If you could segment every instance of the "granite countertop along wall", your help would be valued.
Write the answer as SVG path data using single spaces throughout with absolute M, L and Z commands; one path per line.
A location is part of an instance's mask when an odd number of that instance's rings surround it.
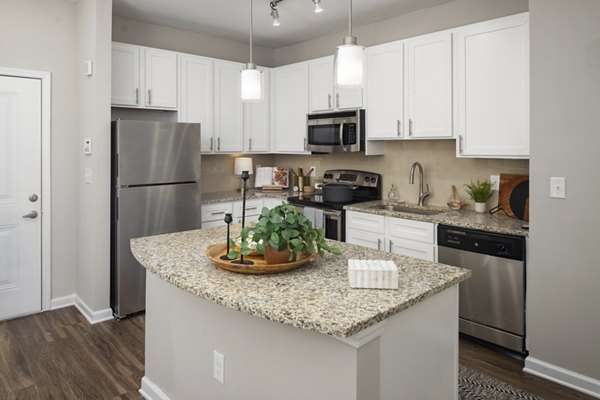
M 225 242 L 225 226 L 135 239 L 131 239 L 131 249 L 137 260 L 151 272 L 181 289 L 224 306 L 276 322 L 287 324 L 302 329 L 340 337 L 349 337 L 431 296 L 468 278 L 472 273 L 468 270 L 379 251 L 345 243 L 334 242 L 342 248 L 343 256 L 327 255 L 290 272 L 268 275 L 247 275 L 230 272 L 217 267 L 205 256 L 205 249 L 210 245 Z M 393 260 L 399 268 L 399 290 L 366 289 L 353 289 L 348 286 L 347 259 L 378 259 Z M 240 225 L 233 225 L 234 235 L 239 231 Z
M 374 201 L 345 206 L 344 208 L 349 211 L 354 211 L 399 218 L 444 224 L 459 227 L 475 229 L 498 233 L 528 237 L 528 230 L 521 228 L 527 222 L 517 219 L 508 217 L 499 213 L 494 214 L 484 213 L 477 213 L 473 211 L 467 210 L 452 211 L 447 208 L 435 207 L 419 207 L 415 205 L 378 200 Z M 391 205 L 398 205 L 435 211 L 439 211 L 439 214 L 427 215 L 423 215 L 376 208 L 380 204 Z
M 202 204 L 210 204 L 228 202 L 237 201 L 242 200 L 242 193 L 239 191 L 224 191 L 220 192 L 202 193 Z M 298 192 L 287 190 L 268 192 L 263 192 L 257 189 L 249 189 L 247 195 L 246 200 L 262 198 L 280 198 L 284 200 Z

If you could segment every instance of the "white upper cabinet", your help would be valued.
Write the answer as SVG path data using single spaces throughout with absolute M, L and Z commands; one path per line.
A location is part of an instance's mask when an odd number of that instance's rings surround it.
M 112 42 L 112 65 L 111 102 L 113 106 L 164 109 L 177 109 L 177 53 L 165 50 L 155 49 L 122 43 Z
M 241 76 L 240 71 L 244 68 L 243 64 L 219 60 L 214 62 L 214 131 L 215 145 L 214 150 L 217 152 L 243 152 L 243 104 L 241 100 Z
M 321 58 L 309 61 L 309 108 L 310 112 L 330 111 L 337 109 L 363 108 L 363 88 L 339 88 L 334 85 L 334 56 L 328 56 Z
M 262 93 L 262 100 L 257 102 L 248 102 L 244 103 L 244 152 L 248 153 L 265 152 L 269 152 L 270 108 L 270 72 L 268 68 L 257 68 L 261 71 Z
M 525 158 L 529 155 L 529 15 L 525 13 L 467 26 L 457 29 L 457 96 L 458 132 L 457 155 L 470 157 Z
M 306 138 L 306 115 L 308 111 L 309 94 L 308 69 L 308 62 L 302 62 L 272 69 L 271 106 L 271 130 L 272 152 L 291 153 L 308 153 Z
M 140 104 L 140 47 L 123 43 L 113 42 L 112 47 L 112 66 L 111 89 L 111 104 L 117 106 L 127 106 L 138 107 Z
M 209 58 L 183 54 L 179 54 L 179 109 L 178 118 L 179 122 L 193 122 L 201 124 L 201 152 L 212 152 L 214 147 L 212 123 L 213 119 L 213 60 Z
M 366 50 L 367 62 L 367 139 L 403 139 L 405 129 L 404 124 L 404 103 L 403 56 L 403 42 L 394 42 L 371 47 Z
M 405 128 L 408 138 L 452 138 L 453 132 L 452 107 L 453 103 L 452 80 L 452 36 L 451 31 L 416 37 L 405 41 L 405 107 Z
M 145 105 L 150 108 L 177 108 L 177 54 L 174 52 L 149 48 L 144 48 L 145 66 Z

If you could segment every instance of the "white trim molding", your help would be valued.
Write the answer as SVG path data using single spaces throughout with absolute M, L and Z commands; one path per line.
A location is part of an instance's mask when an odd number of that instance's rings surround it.
M 90 324 L 94 324 L 113 319 L 112 311 L 110 308 L 102 309 L 97 311 L 93 311 L 78 295 L 75 295 L 74 302 L 75 307 L 79 310 L 82 315 L 87 319 Z
M 525 372 L 545 379 L 559 384 L 581 392 L 588 395 L 596 398 L 600 398 L 600 381 L 546 362 L 534 358 L 529 356 L 525 360 L 525 366 L 523 370 Z
M 383 334 L 386 323 L 386 321 L 382 321 L 365 329 L 352 336 L 344 338 L 333 336 L 332 337 L 355 348 L 360 348 L 371 341 L 377 338 Z
M 75 305 L 75 302 L 76 294 L 71 294 L 69 295 L 51 299 L 51 303 L 50 310 L 54 310 L 66 307 Z
M 41 106 L 42 110 L 41 129 L 41 175 L 42 187 L 41 191 L 42 239 L 41 261 L 42 275 L 41 286 L 42 298 L 41 310 L 46 311 L 52 309 L 51 300 L 51 72 L 0 67 L 0 75 L 41 80 L 42 91 L 41 96 L 42 102 Z
M 155 384 L 145 375 L 141 380 L 141 387 L 138 392 L 147 400 L 170 400 L 168 396 Z

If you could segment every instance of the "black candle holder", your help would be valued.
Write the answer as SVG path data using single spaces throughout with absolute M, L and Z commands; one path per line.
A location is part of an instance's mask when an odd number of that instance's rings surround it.
M 247 186 L 247 181 L 249 178 L 249 171 L 242 171 L 241 178 L 243 182 L 242 205 L 242 230 L 245 226 L 245 213 Z M 250 265 L 255 264 L 249 260 L 244 260 L 244 255 L 240 253 L 240 259 L 231 262 L 235 264 Z
M 221 260 L 229 260 L 228 254 L 230 250 L 230 225 L 233 220 L 232 215 L 231 213 L 226 213 L 224 219 L 224 221 L 227 225 L 227 235 L 226 254 L 220 257 Z

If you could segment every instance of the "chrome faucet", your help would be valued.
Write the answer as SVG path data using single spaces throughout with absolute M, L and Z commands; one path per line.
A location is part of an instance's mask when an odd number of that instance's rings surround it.
M 427 186 L 427 191 L 423 192 L 423 169 L 422 165 L 418 162 L 414 162 L 411 167 L 409 179 L 409 184 L 414 184 L 414 173 L 417 166 L 419 170 L 419 192 L 418 205 L 423 207 L 425 198 L 430 195 L 428 183 Z

